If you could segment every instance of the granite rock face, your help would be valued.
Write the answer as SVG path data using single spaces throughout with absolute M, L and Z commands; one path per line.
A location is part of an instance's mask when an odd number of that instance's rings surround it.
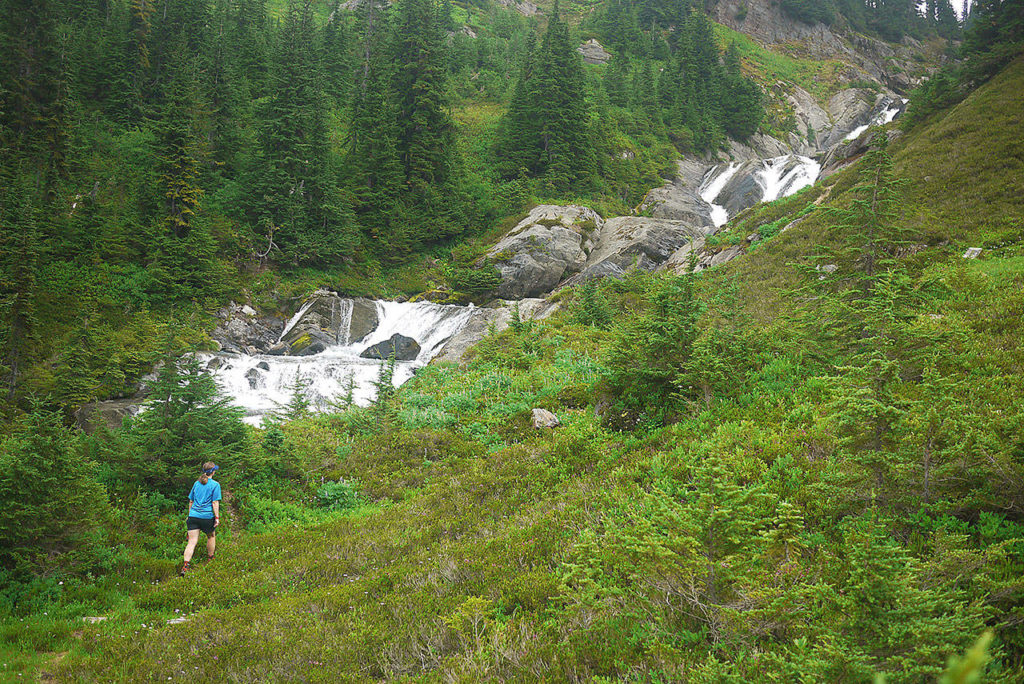
M 284 322 L 281 318 L 272 316 L 261 316 L 251 307 L 232 302 L 215 313 L 219 322 L 211 334 L 211 338 L 218 343 L 222 350 L 239 353 L 254 353 L 265 352 L 277 342 L 280 334 L 284 327 Z
M 909 39 L 901 45 L 893 45 L 850 31 L 840 34 L 822 23 L 806 24 L 787 16 L 776 0 L 718 0 L 710 13 L 716 21 L 767 44 L 798 46 L 802 56 L 817 60 L 839 60 L 851 66 L 845 77 L 848 82 L 866 79 L 874 80 L 900 92 L 905 92 L 916 85 L 927 72 L 927 68 L 915 56 L 923 53 L 923 45 Z
M 85 432 L 89 434 L 102 426 L 111 431 L 120 428 L 124 418 L 138 414 L 141 409 L 142 399 L 135 397 L 129 398 L 90 402 L 80 407 L 74 414 L 76 424 Z
M 590 255 L 580 277 L 617 277 L 634 268 L 648 271 L 652 271 L 662 264 L 679 249 L 695 240 L 704 238 L 711 231 L 706 225 L 694 225 L 685 221 L 642 217 L 617 217 L 606 220 L 598 236 L 597 245 Z
M 682 221 L 698 227 L 713 228 L 709 205 L 700 198 L 699 193 L 700 184 L 713 163 L 700 159 L 688 158 L 677 162 L 677 170 L 674 178 L 661 187 L 649 191 L 638 209 L 642 212 L 655 218 Z
M 592 38 L 578 47 L 578 51 L 582 56 L 585 63 L 590 64 L 598 65 L 607 63 L 612 57 L 597 40 Z
M 432 362 L 440 362 L 459 363 L 470 348 L 482 339 L 492 330 L 499 332 L 508 328 L 513 316 L 514 307 L 518 306 L 520 320 L 543 320 L 559 309 L 561 304 L 537 298 L 530 298 L 517 301 L 496 300 L 484 307 L 476 308 L 469 320 L 460 330 L 448 340 Z
M 267 353 L 306 356 L 318 353 L 332 345 L 357 343 L 375 330 L 379 323 L 376 303 L 368 299 L 359 298 L 353 299 L 343 298 L 332 292 L 317 291 L 301 306 L 302 315 L 281 338 L 283 349 L 276 347 L 269 349 Z
M 499 271 L 502 281 L 496 291 L 497 297 L 505 299 L 519 299 L 535 297 L 549 292 L 562 280 L 582 270 L 594 245 L 594 236 L 604 224 L 603 219 L 591 209 L 579 206 L 542 205 L 537 207 L 489 250 L 487 257 Z

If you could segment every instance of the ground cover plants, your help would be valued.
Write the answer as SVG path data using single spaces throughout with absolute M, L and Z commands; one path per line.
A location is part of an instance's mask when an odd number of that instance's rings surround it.
M 149 169 L 153 146 L 195 153 L 167 112 L 145 126 L 108 126 L 103 117 L 141 115 L 110 92 L 78 131 L 93 151 L 70 178 L 114 173 L 133 200 L 106 195 L 117 183 L 74 194 L 56 170 L 14 165 L 0 217 L 18 229 L 3 232 L 4 371 L 11 379 L 0 454 L 0 679 L 75 681 L 697 681 L 1019 681 L 1024 675 L 1024 298 L 1021 121 L 1024 63 L 1019 58 L 954 106 L 937 110 L 899 137 L 886 128 L 858 162 L 799 194 L 743 213 L 707 246 L 744 245 L 747 253 L 722 267 L 696 273 L 633 273 L 556 292 L 562 310 L 541 323 L 513 315 L 510 329 L 490 332 L 460 364 L 434 364 L 374 403 L 311 416 L 299 382 L 292 400 L 262 428 L 246 426 L 188 350 L 204 348 L 208 313 L 228 292 L 246 286 L 268 308 L 322 284 L 350 293 L 485 297 L 488 272 L 467 276 L 488 241 L 534 200 L 577 198 L 613 210 L 630 202 L 674 149 L 713 148 L 724 127 L 753 121 L 720 109 L 722 92 L 703 92 L 702 109 L 683 110 L 616 86 L 653 84 L 654 64 L 694 88 L 663 15 L 641 25 L 620 3 L 580 29 L 634 44 L 633 62 L 572 71 L 573 87 L 587 98 L 592 133 L 630 149 L 661 145 L 652 156 L 606 164 L 582 183 L 556 154 L 509 174 L 490 166 L 498 140 L 518 144 L 501 107 L 514 88 L 506 73 L 554 68 L 570 43 L 563 23 L 530 48 L 526 22 L 469 4 L 420 19 L 427 25 L 463 16 L 485 36 L 407 31 L 429 4 L 409 1 L 395 9 L 395 41 L 430 61 L 441 43 L 452 49 L 458 105 L 437 121 L 456 121 L 473 135 L 446 139 L 444 160 L 394 133 L 417 162 L 398 170 L 426 199 L 375 224 L 377 180 L 356 174 L 351 196 L 331 194 L 325 174 L 341 156 L 335 146 L 309 179 L 317 202 L 267 190 L 264 209 L 293 231 L 276 265 L 248 253 L 258 236 L 221 211 L 240 188 L 215 168 L 208 214 L 190 225 L 197 196 L 189 153 Z M 179 577 L 183 500 L 196 461 L 217 460 L 225 494 L 218 557 Z M 736 58 L 745 48 L 695 39 L 688 56 L 721 87 L 742 94 L 741 67 L 772 69 L 796 83 L 830 75 L 794 59 Z M 71 410 L 93 398 L 122 393 L 152 368 L 148 411 L 89 434 L 68 428 Z M 452 171 L 458 179 L 444 187 L 496 223 L 475 225 L 475 242 L 442 225 L 413 222 L 433 199 L 423 175 Z M 194 87 L 178 34 L 154 60 L 173 79 L 139 82 L 181 114 Z M 327 27 L 327 5 L 270 4 L 277 31 L 341 42 Z M 286 262 L 323 227 L 310 216 L 360 230 L 363 246 L 328 240 L 333 265 Z M 394 44 L 374 43 L 372 4 L 350 18 L 360 46 L 387 53 Z M 352 103 L 328 91 L 333 147 Z M 395 75 L 419 84 L 406 90 L 448 97 L 430 71 Z M 145 4 L 110 14 L 147 38 Z M 44 127 L 20 141 L 21 164 L 52 142 Z M 281 92 L 257 98 L 262 114 L 291 115 Z M 215 16 L 239 19 L 256 4 L 217 4 Z M 533 428 L 535 407 L 556 413 L 558 428 Z M 267 131 L 248 118 L 235 133 L 251 143 Z M 687 31 L 707 37 L 707 20 L 690 11 Z M 54 28 L 41 3 L 33 11 L 41 35 Z M 257 62 L 234 65 L 259 81 L 270 77 Z M 207 276 L 209 288 L 186 303 L 179 296 Z M 370 75 L 388 66 L 353 49 Z M 317 52 L 318 69 L 342 69 L 329 52 Z M 136 227 L 160 244 L 154 251 L 129 236 Z M 69 199 L 85 203 L 47 217 L 45 209 Z M 306 162 L 283 154 L 262 171 Z M 381 125 L 364 98 L 362 126 Z M 79 304 L 82 316 L 69 325 L 60 313 Z M 401 260 L 375 251 L 383 246 L 407 252 Z M 266 33 L 231 38 L 260 45 Z M 968 246 L 982 247 L 980 259 L 963 258 Z M 166 203 L 156 186 L 182 193 Z

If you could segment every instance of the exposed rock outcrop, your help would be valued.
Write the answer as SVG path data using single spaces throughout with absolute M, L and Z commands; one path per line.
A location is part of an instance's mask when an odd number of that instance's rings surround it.
M 487 335 L 490 330 L 499 332 L 508 328 L 513 316 L 514 307 L 518 304 L 520 320 L 543 320 L 559 309 L 561 304 L 537 298 L 530 298 L 514 302 L 502 300 L 496 300 L 485 307 L 480 307 L 474 310 L 469 320 L 460 331 L 453 335 L 435 357 L 432 362 L 460 362 L 468 350 Z
M 706 225 L 693 225 L 684 221 L 633 216 L 635 217 L 618 217 L 606 220 L 597 237 L 596 246 L 589 256 L 586 265 L 579 275 L 566 282 L 571 285 L 578 280 L 595 277 L 619 277 L 632 268 L 652 271 L 662 264 L 679 249 L 697 239 L 701 239 L 712 230 Z
M 274 346 L 268 353 L 283 353 L 295 356 L 306 356 L 320 352 L 332 345 L 357 343 L 375 330 L 379 323 L 376 303 L 371 300 L 361 298 L 353 299 L 343 298 L 334 293 L 321 290 L 312 295 L 302 305 L 298 319 L 293 322 L 281 338 L 283 349 Z
M 578 47 L 578 50 L 587 64 L 592 64 L 597 65 L 607 63 L 612 57 L 597 40 L 592 38 Z
M 550 411 L 540 408 L 534 408 L 531 412 L 532 425 L 536 429 L 551 429 L 562 425 L 556 415 Z
M 275 344 L 284 326 L 284 321 L 275 316 L 260 316 L 252 307 L 232 302 L 215 313 L 219 321 L 210 337 L 219 344 L 222 350 L 239 353 L 256 353 L 265 352 Z
M 649 214 L 654 218 L 683 221 L 695 226 L 710 229 L 714 227 L 708 203 L 701 199 L 699 195 L 700 184 L 708 170 L 713 166 L 713 162 L 702 159 L 689 158 L 677 161 L 677 172 L 675 178 L 661 187 L 649 191 L 638 209 L 641 213 Z
M 488 252 L 487 256 L 500 272 L 502 280 L 496 292 L 499 298 L 518 299 L 534 297 L 549 292 L 565 278 L 582 270 L 594 245 L 594 235 L 603 225 L 603 219 L 591 209 L 574 205 L 564 206 L 542 205 L 535 208 Z
M 498 0 L 498 3 L 503 6 L 513 9 L 525 17 L 530 17 L 541 13 L 540 7 L 528 0 Z
M 878 135 L 885 134 L 891 142 L 898 138 L 903 132 L 895 128 L 885 131 L 878 128 L 868 128 L 854 139 L 843 141 L 832 147 L 824 156 L 822 163 L 822 178 L 827 177 L 851 164 L 858 157 L 868 151 Z
M 112 400 L 89 402 L 74 412 L 75 423 L 88 434 L 101 427 L 112 430 L 120 428 L 125 417 L 137 415 L 141 409 L 141 401 L 138 397 Z
M 928 70 L 924 63 L 914 57 L 922 53 L 924 47 L 909 41 L 896 46 L 850 31 L 836 33 L 843 24 L 837 23 L 835 30 L 821 23 L 808 24 L 788 17 L 775 0 L 718 0 L 711 12 L 717 21 L 769 45 L 785 45 L 789 51 L 797 51 L 803 56 L 818 60 L 836 59 L 852 66 L 846 75 L 847 81 L 869 78 L 903 93 L 918 83 Z

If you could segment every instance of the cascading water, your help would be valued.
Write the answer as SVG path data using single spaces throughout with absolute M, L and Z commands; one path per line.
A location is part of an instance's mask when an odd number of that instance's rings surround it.
M 699 192 L 700 197 L 711 206 L 711 217 L 715 227 L 718 228 L 727 223 L 729 217 L 726 209 L 722 206 L 714 203 L 716 199 L 730 179 L 735 175 L 741 165 L 737 163 L 716 166 L 706 175 Z
M 375 396 L 374 384 L 379 378 L 381 361 L 359 357 L 364 350 L 397 334 L 416 339 L 421 350 L 414 361 L 396 361 L 392 382 L 397 387 L 409 380 L 417 369 L 425 365 L 440 352 L 446 341 L 464 327 L 472 315 L 473 307 L 442 305 L 427 302 L 407 303 L 381 301 L 375 302 L 379 323 L 374 331 L 355 344 L 351 343 L 350 327 L 353 301 L 338 298 L 333 304 L 332 323 L 338 322 L 338 343 L 315 355 L 302 357 L 257 355 L 253 356 L 223 353 L 202 355 L 205 360 L 218 360 L 210 365 L 211 371 L 225 393 L 246 412 L 246 422 L 258 425 L 269 414 L 287 404 L 298 381 L 305 385 L 304 392 L 314 409 L 323 410 L 349 394 L 356 405 L 367 405 Z M 312 297 L 289 322 L 282 336 L 298 323 L 314 301 Z
M 757 175 L 757 179 L 763 190 L 761 201 L 768 202 L 789 196 L 808 186 L 813 185 L 820 173 L 821 167 L 819 163 L 808 157 L 793 155 L 786 155 L 763 161 L 764 167 Z
M 900 103 L 891 103 L 886 109 L 879 113 L 867 123 L 856 128 L 844 137 L 843 141 L 846 142 L 856 139 L 863 133 L 870 128 L 887 124 L 893 121 L 901 112 L 909 100 L 903 98 Z

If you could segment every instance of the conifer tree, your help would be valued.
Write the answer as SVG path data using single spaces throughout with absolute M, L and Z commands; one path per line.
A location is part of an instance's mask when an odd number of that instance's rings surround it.
M 104 554 L 97 547 L 102 538 L 100 527 L 108 511 L 107 496 L 95 478 L 95 464 L 82 454 L 68 428 L 63 425 L 59 415 L 37 409 L 16 424 L 13 434 L 0 441 L 0 566 L 5 570 L 39 570 L 52 573 L 63 565 L 65 569 L 82 572 L 104 569 L 91 564 Z
M 849 253 L 862 277 L 865 289 L 869 287 L 876 274 L 892 265 L 898 248 L 906 242 L 904 232 L 899 225 L 899 219 L 902 209 L 902 191 L 904 182 L 895 176 L 892 158 L 888 150 L 888 137 L 883 134 L 878 136 L 871 149 L 861 162 L 859 183 L 853 189 L 854 198 L 847 209 L 837 210 L 838 226 L 852 243 Z
M 396 96 L 398 125 L 396 149 L 402 164 L 406 185 L 416 192 L 426 192 L 429 187 L 443 185 L 449 181 L 451 173 L 452 127 L 447 96 L 447 75 L 440 32 L 437 23 L 437 12 L 431 0 L 403 0 L 395 28 L 394 60 L 395 72 L 392 84 Z
M 361 27 L 360 63 L 352 92 L 351 121 L 347 143 L 346 167 L 349 172 L 347 184 L 353 197 L 353 207 L 360 223 L 372 241 L 385 245 L 402 183 L 402 173 L 396 149 L 397 141 L 397 118 L 391 98 L 391 69 L 384 53 L 384 37 L 387 31 L 386 8 L 375 2 L 360 3 L 356 24 Z
M 138 464 L 138 471 L 128 477 L 168 495 L 187 487 L 193 476 L 197 464 L 207 460 L 230 459 L 232 454 L 241 448 L 247 433 L 241 419 L 242 412 L 223 397 L 213 377 L 201 368 L 198 357 L 168 354 L 164 358 L 157 378 L 150 387 L 146 410 L 131 424 L 128 436 L 131 440 L 132 452 L 118 457 L 132 459 Z
M 261 112 L 263 125 L 261 135 L 263 159 L 257 174 L 258 193 L 262 199 L 258 223 L 274 227 L 275 240 L 290 263 L 339 262 L 351 257 L 358 243 L 348 198 L 336 192 L 336 168 L 330 154 L 322 76 L 311 5 L 308 1 L 301 4 L 291 0 L 277 42 L 269 97 Z
M 17 186 L 0 189 L 0 274 L 0 347 L 3 355 L 0 365 L 8 401 L 13 400 L 28 352 L 37 336 L 36 286 L 41 248 L 32 191 L 26 179 L 20 178 Z
M 595 168 L 590 136 L 584 77 L 581 58 L 571 41 L 567 24 L 560 16 L 557 1 L 544 36 L 532 59 L 524 67 L 513 103 L 504 121 L 502 152 L 523 165 L 530 174 L 543 177 L 553 192 L 560 192 L 583 188 L 589 183 Z

